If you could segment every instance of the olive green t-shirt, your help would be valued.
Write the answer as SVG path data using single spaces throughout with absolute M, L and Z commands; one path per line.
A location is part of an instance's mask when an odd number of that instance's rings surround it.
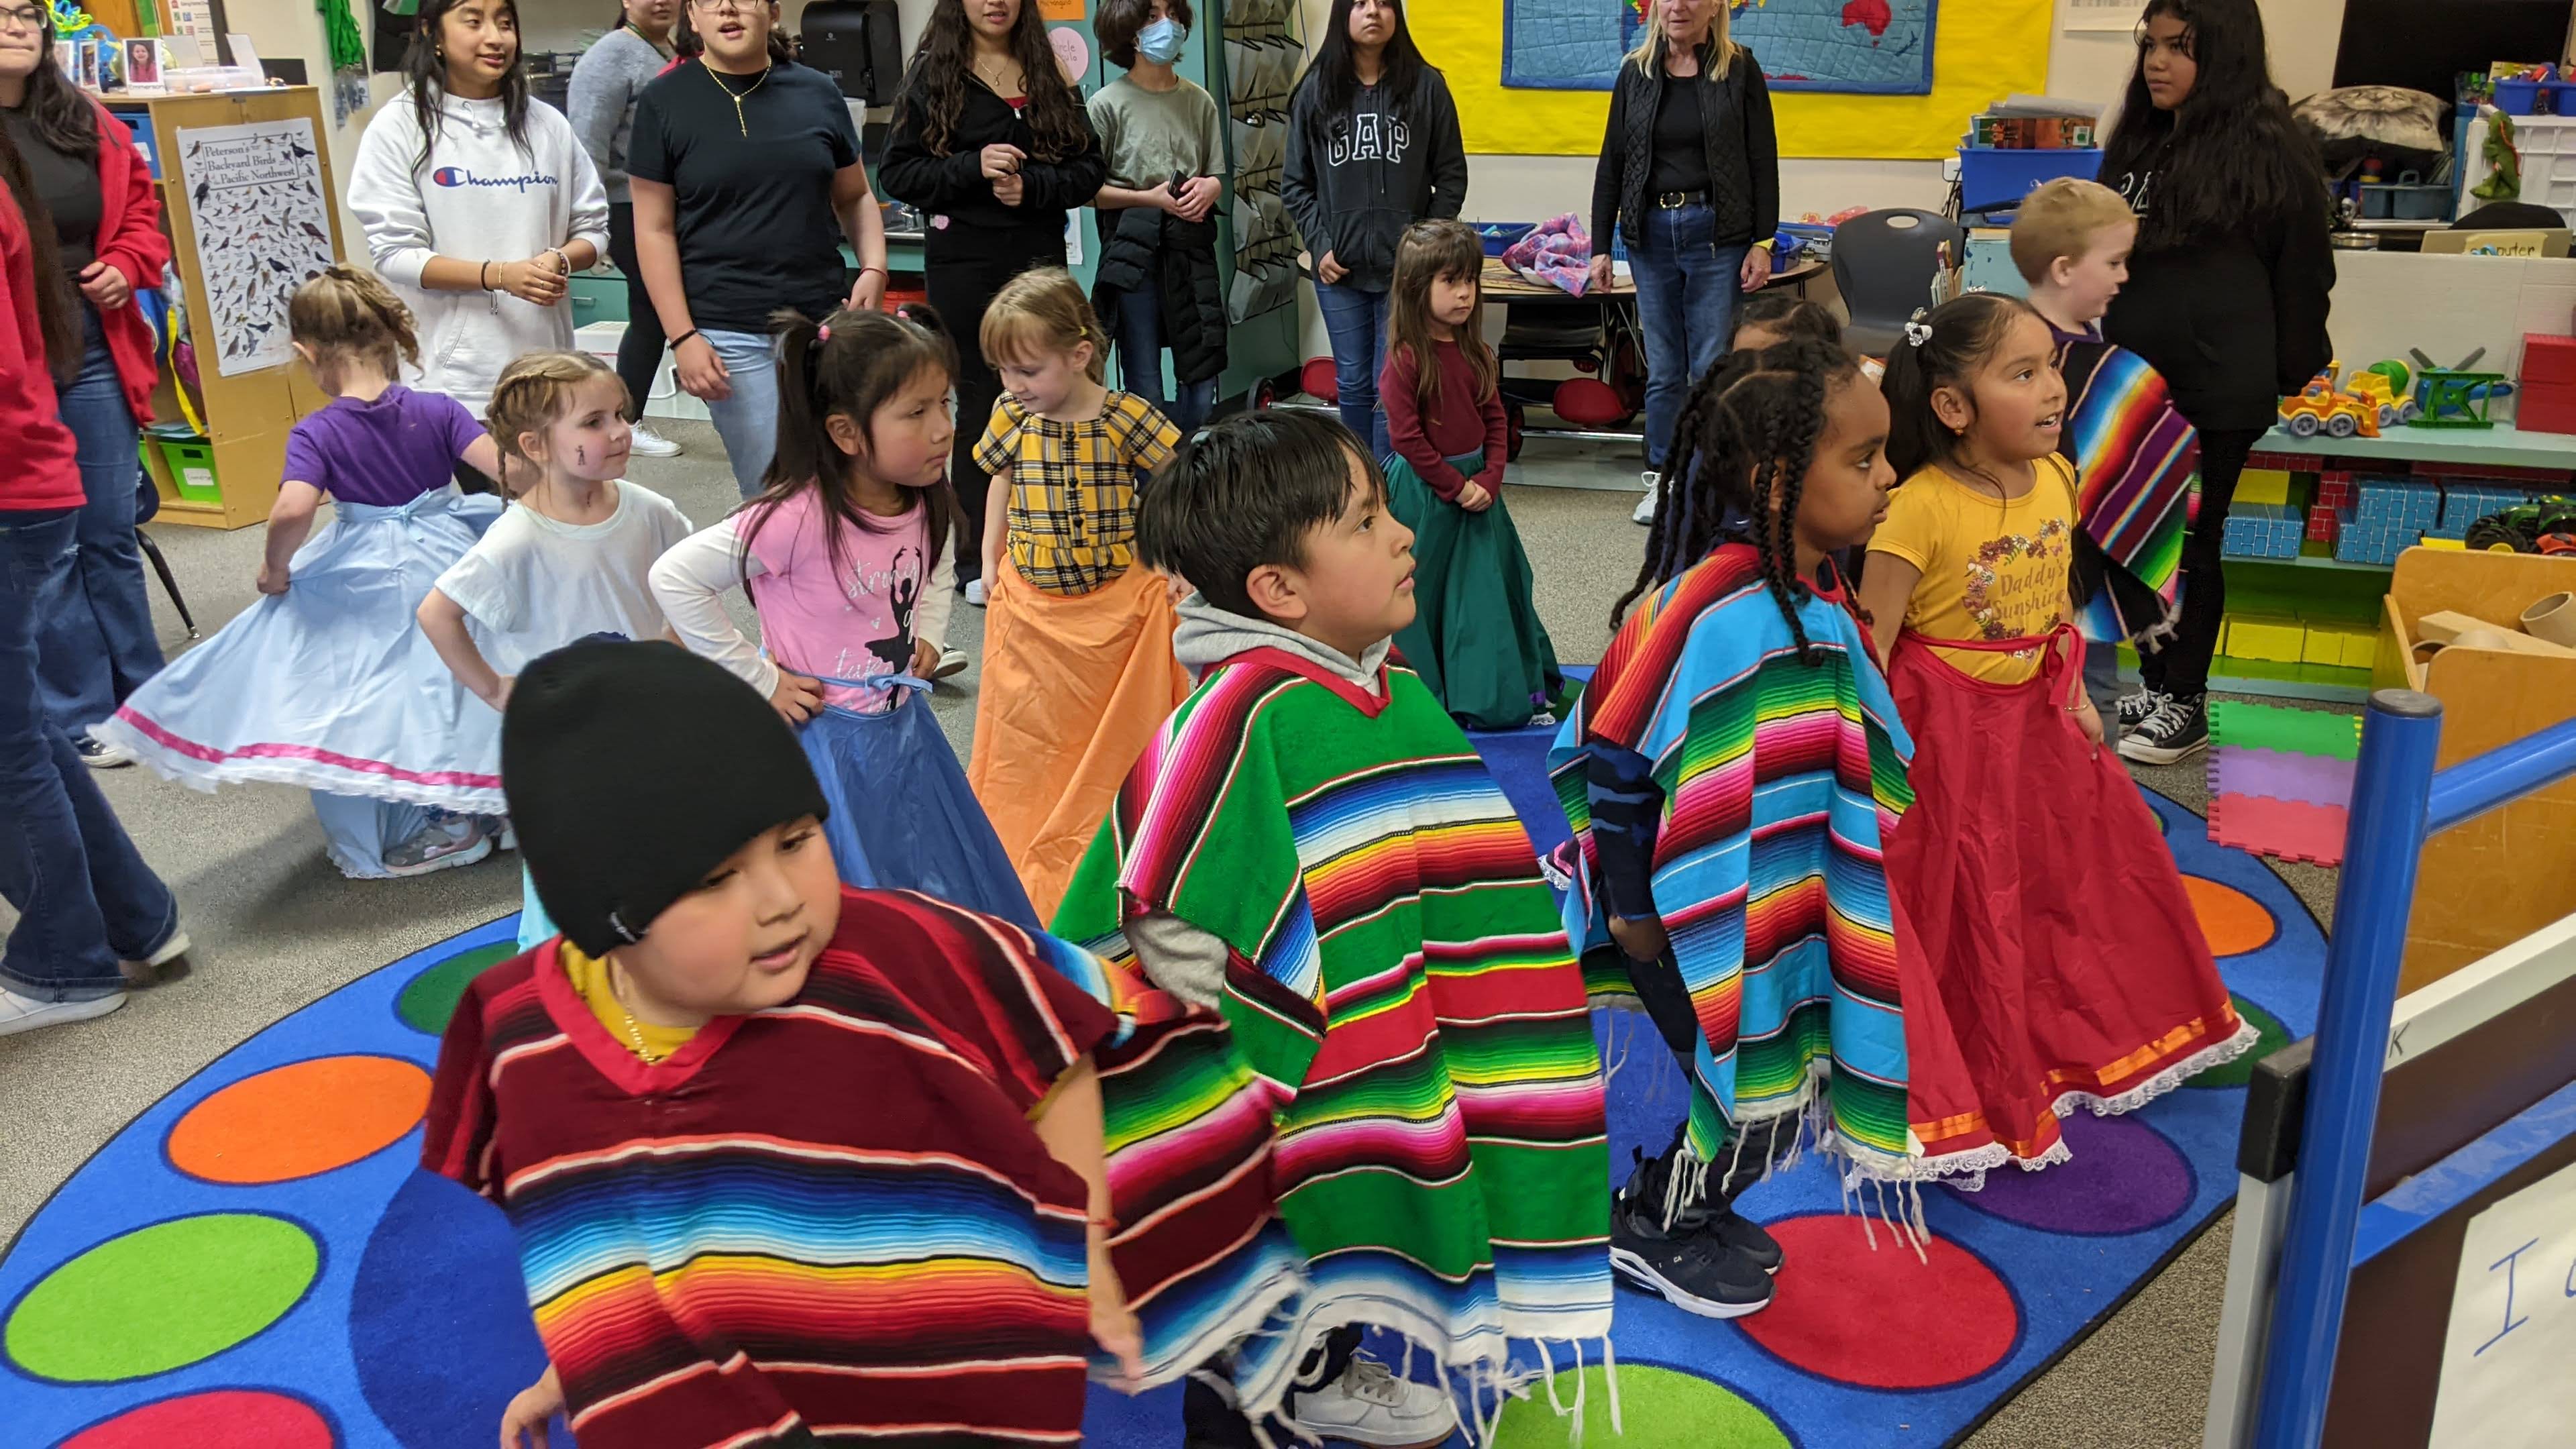
M 1168 184 L 1176 173 L 1189 177 L 1226 174 L 1224 123 L 1220 109 L 1207 91 L 1184 77 L 1171 92 L 1150 92 L 1123 75 L 1094 94 L 1087 102 L 1090 119 L 1100 138 L 1110 184 L 1140 191 Z

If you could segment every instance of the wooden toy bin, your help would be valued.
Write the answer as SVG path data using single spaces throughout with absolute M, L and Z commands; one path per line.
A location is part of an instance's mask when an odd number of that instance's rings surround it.
M 2401 553 L 2386 597 L 2373 686 L 2410 688 L 2439 697 L 2445 707 L 2437 768 L 2447 768 L 2576 715 L 2576 659 L 2481 648 L 2444 648 L 2425 662 L 2415 660 L 2416 623 L 2427 614 L 2456 610 L 2514 633 L 2521 611 L 2544 596 L 2576 588 L 2576 558 L 2416 548 Z M 2570 779 L 2426 841 L 2401 973 L 2401 991 L 2414 991 L 2576 911 L 2576 779 Z

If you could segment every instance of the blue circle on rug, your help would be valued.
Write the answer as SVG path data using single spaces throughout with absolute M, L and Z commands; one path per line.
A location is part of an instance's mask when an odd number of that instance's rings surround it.
M 349 1344 L 366 1404 L 406 1449 L 488 1449 L 503 1406 L 545 1372 L 547 1362 L 529 1315 L 514 1235 L 506 1218 L 478 1195 L 448 1178 L 417 1168 L 392 1198 L 362 1252 L 347 1322 Z M 422 1344 L 440 1345 L 439 1352 L 419 1352 Z
M 2161 1133 L 2133 1115 L 2099 1117 L 2082 1108 L 2062 1123 L 2071 1159 L 2034 1172 L 2007 1165 L 1987 1171 L 1982 1192 L 1952 1194 L 1955 1200 L 1991 1217 L 2047 1232 L 2078 1236 L 2119 1236 L 2153 1229 L 2173 1220 L 2192 1202 L 2198 1179 L 2188 1159 Z

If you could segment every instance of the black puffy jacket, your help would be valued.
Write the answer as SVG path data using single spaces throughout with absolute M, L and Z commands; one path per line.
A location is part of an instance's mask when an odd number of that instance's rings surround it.
M 1172 354 L 1175 380 L 1185 386 L 1219 376 L 1227 366 L 1227 318 L 1217 257 L 1218 230 L 1213 220 L 1191 222 L 1153 208 L 1137 207 L 1097 212 L 1104 247 L 1096 274 L 1093 301 L 1104 328 L 1112 338 L 1121 336 L 1116 309 L 1130 305 L 1159 305 L 1161 312 L 1161 336 Z

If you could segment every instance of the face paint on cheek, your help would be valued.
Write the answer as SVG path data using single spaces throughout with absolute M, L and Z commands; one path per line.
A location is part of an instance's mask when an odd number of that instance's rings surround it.
M 586 446 L 579 446 L 576 450 L 576 457 L 577 465 L 587 467 L 587 453 Z

